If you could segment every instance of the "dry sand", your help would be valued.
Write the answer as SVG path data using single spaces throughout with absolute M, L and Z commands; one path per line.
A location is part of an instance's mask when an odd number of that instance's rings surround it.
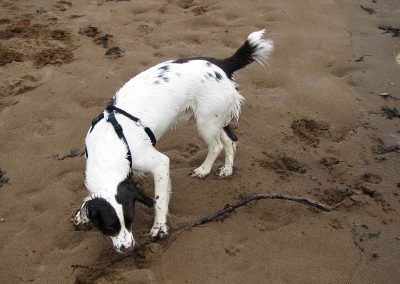
M 399 223 L 400 195 L 400 118 L 388 119 L 381 106 L 400 108 L 400 67 L 393 56 L 400 53 L 400 38 L 384 33 L 377 26 L 384 25 L 400 28 L 400 4 L 398 0 L 244 1 L 104 1 L 1 0 L 0 6 L 0 167 L 9 179 L 0 187 L 0 283 L 164 283 L 400 283 L 400 228 Z M 284 201 L 259 201 L 241 208 L 223 220 L 185 231 L 160 242 L 144 246 L 136 256 L 108 265 L 119 257 L 97 230 L 75 231 L 69 221 L 86 193 L 83 185 L 85 161 L 82 157 L 60 159 L 74 148 L 84 149 L 83 140 L 92 118 L 102 110 L 108 100 L 123 83 L 139 72 L 159 62 L 176 58 L 200 55 L 226 57 L 236 50 L 250 32 L 265 27 L 277 46 L 265 71 L 257 63 L 237 73 L 237 81 L 246 100 L 237 130 L 240 140 L 234 175 L 226 180 L 211 175 L 203 180 L 191 179 L 186 173 L 204 160 L 206 148 L 189 123 L 165 135 L 157 147 L 171 158 L 173 191 L 169 221 L 172 228 L 198 218 L 251 193 L 283 193 L 307 196 L 335 206 L 334 212 L 320 212 L 303 205 Z M 134 224 L 135 237 L 142 243 L 152 224 L 153 210 L 139 206 Z M 152 180 L 146 177 L 140 184 L 151 195 Z M 106 56 L 106 50 L 116 46 L 123 50 Z M 375 9 L 371 15 L 359 6 Z M 224 162 L 220 157 L 215 169 Z

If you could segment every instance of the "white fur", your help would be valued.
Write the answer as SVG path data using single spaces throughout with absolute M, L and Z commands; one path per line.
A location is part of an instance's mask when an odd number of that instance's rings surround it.
M 266 62 L 266 60 L 268 56 L 273 50 L 273 42 L 274 41 L 266 39 L 268 40 L 262 38 L 266 30 L 265 29 L 251 33 L 246 40 L 253 46 L 257 45 L 257 48 L 252 57 L 259 63 L 263 66 L 264 66 L 263 62 Z
M 230 140 L 222 128 L 230 122 L 239 118 L 240 107 L 244 99 L 237 91 L 235 83 L 227 77 L 223 70 L 205 60 L 194 60 L 181 64 L 168 61 L 152 67 L 129 80 L 115 95 L 116 106 L 141 119 L 142 126 L 120 114 L 116 114 L 116 118 L 122 127 L 132 154 L 132 170 L 136 173 L 149 172 L 153 174 L 155 187 L 155 217 L 154 224 L 150 232 L 152 236 L 167 234 L 168 230 L 167 223 L 168 206 L 171 190 L 171 185 L 169 173 L 169 158 L 155 149 L 143 129 L 142 125 L 149 127 L 158 139 L 178 120 L 189 113 L 195 119 L 197 128 L 201 136 L 208 145 L 208 154 L 202 165 L 192 171 L 192 176 L 201 178 L 209 174 L 214 163 L 223 148 L 225 149 L 225 164 L 220 170 L 220 176 L 228 176 L 232 174 L 234 156 L 236 149 L 236 143 Z M 101 120 L 87 136 L 86 141 L 88 153 L 85 184 L 91 195 L 101 196 L 110 202 L 115 209 L 122 225 L 123 221 L 122 210 L 114 198 L 118 184 L 128 176 L 130 170 L 129 162 L 126 158 L 127 150 L 126 145 L 119 139 L 110 123 L 106 121 L 108 115 L 105 111 L 105 119 Z M 253 56 L 256 61 L 262 61 L 272 49 L 272 41 L 261 39 L 264 30 L 249 34 L 247 41 L 252 45 L 258 46 Z M 120 234 L 112 239 L 115 247 L 123 245 L 127 247 L 135 243 L 130 231 L 128 238 L 126 233 L 121 230 Z M 83 223 L 88 221 L 82 209 L 81 216 L 76 217 L 76 223 Z M 222 76 L 218 81 L 215 76 L 216 72 Z M 168 68 L 167 72 L 161 68 Z M 213 77 L 207 76 L 212 73 Z

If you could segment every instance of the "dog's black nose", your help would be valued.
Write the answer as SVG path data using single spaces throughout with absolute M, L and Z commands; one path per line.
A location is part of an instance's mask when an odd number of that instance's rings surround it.
M 129 254 L 133 252 L 134 250 L 134 246 L 126 247 L 123 245 L 120 247 L 120 251 L 122 251 L 124 253 Z

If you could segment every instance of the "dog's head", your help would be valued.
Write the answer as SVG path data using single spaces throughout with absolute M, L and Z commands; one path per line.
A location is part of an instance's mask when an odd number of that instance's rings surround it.
M 136 187 L 135 183 L 128 179 L 126 179 L 118 185 L 116 194 L 110 196 L 108 195 L 96 194 L 85 199 L 80 209 L 76 214 L 74 223 L 77 225 L 91 221 L 100 231 L 111 239 L 115 250 L 121 253 L 129 253 L 133 251 L 135 245 L 135 241 L 132 232 L 131 226 L 134 218 L 136 201 L 139 201 L 147 206 L 152 207 L 154 203 L 153 199 L 148 197 Z

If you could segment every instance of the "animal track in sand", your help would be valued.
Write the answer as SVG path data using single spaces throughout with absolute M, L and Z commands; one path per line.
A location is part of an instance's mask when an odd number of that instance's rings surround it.
M 4 65 L 13 62 L 11 61 L 22 62 L 28 60 L 33 60 L 35 65 L 38 67 L 51 64 L 57 64 L 70 63 L 73 59 L 71 35 L 66 31 L 62 29 L 55 29 L 49 28 L 49 25 L 45 25 L 41 23 L 36 23 L 31 19 L 26 17 L 22 20 L 10 20 L 4 28 L 0 29 L 0 38 L 2 41 L 2 45 L 0 48 L 0 65 Z
M 266 159 L 258 160 L 260 166 L 266 169 L 271 169 L 278 174 L 280 174 L 283 179 L 287 178 L 289 173 L 295 173 L 304 174 L 308 171 L 306 165 L 300 162 L 293 158 L 289 157 L 285 155 L 272 155 L 266 152 L 262 152 L 266 157 Z
M 104 106 L 106 102 L 105 103 L 104 99 L 97 97 L 80 97 L 76 99 L 78 100 L 77 101 L 80 106 L 86 109 L 89 109 L 95 107 L 99 107 Z
M 14 61 L 17 62 L 23 62 L 24 58 L 23 54 L 12 49 L 5 48 L 0 46 L 0 66 L 3 66 Z
M 282 87 L 282 84 L 279 82 L 275 80 L 268 80 L 268 78 L 264 79 L 266 80 L 258 80 L 251 84 L 253 85 L 255 89 L 260 90 L 270 89 L 274 89 Z
M 275 231 L 278 229 L 285 227 L 289 225 L 294 221 L 293 216 L 296 216 L 298 210 L 294 207 L 287 207 L 278 209 L 278 213 L 277 211 L 271 207 L 271 208 L 262 213 L 262 217 L 259 217 L 258 226 L 259 231 L 263 233 L 267 231 L 268 232 Z
M 240 249 L 234 246 L 228 246 L 228 247 L 224 249 L 225 253 L 230 256 L 233 257 L 237 256 L 241 251 Z
M 193 0 L 180 0 L 178 1 L 177 1 L 176 5 L 181 8 L 184 9 L 188 9 L 194 6 L 195 5 Z
M 358 67 L 345 66 L 341 66 L 337 68 L 333 68 L 330 72 L 333 76 L 341 78 L 342 77 L 344 77 L 354 72 L 355 71 L 362 69 Z
M 141 34 L 146 35 L 154 31 L 155 27 L 148 24 L 139 24 L 137 27 L 137 29 Z
M 324 190 L 321 192 L 317 193 L 317 196 L 324 202 L 325 202 L 330 205 L 335 205 L 340 203 L 344 201 L 345 199 L 350 197 L 354 194 L 352 190 L 348 188 L 342 188 L 337 187 L 333 188 L 328 188 Z
M 323 168 L 328 170 L 329 173 L 331 173 L 333 169 L 333 166 L 338 164 L 343 161 L 341 161 L 335 157 L 324 157 L 318 162 L 321 164 Z
M 377 184 L 381 182 L 382 180 L 382 178 L 378 175 L 371 173 L 366 173 L 364 174 L 363 174 L 361 178 L 366 182 L 369 183 Z
M 317 147 L 320 141 L 319 138 L 322 135 L 328 132 L 330 127 L 327 123 L 310 119 L 303 118 L 305 119 L 295 120 L 291 123 L 291 127 L 295 135 L 299 137 L 303 141 L 307 144 L 313 147 Z
M 17 95 L 33 89 L 39 86 L 43 83 L 42 78 L 42 76 L 38 74 L 27 74 L 20 77 L 9 77 L 2 81 L 0 81 L 0 99 L 8 97 Z
M 65 63 L 69 63 L 73 61 L 73 55 L 72 51 L 61 47 L 57 47 L 59 48 L 55 48 L 45 49 L 41 51 L 34 55 L 34 62 L 37 67 L 42 67 L 46 65 L 60 65 Z
M 192 143 L 189 143 L 186 148 L 186 152 L 191 153 L 189 154 L 193 155 L 198 152 L 200 148 L 196 144 Z
M 185 165 L 190 167 L 194 167 L 199 165 L 200 164 L 202 159 L 201 155 L 196 155 L 199 153 L 200 149 L 200 147 L 193 143 L 188 143 L 184 151 L 179 151 L 179 155 L 182 157 L 185 162 Z
M 37 136 L 48 136 L 55 135 L 56 133 L 54 123 L 41 123 L 35 128 L 34 133 Z
M 61 1 L 57 1 L 55 2 L 57 3 L 53 4 L 54 8 L 55 8 L 60 11 L 66 11 L 67 9 L 72 7 L 72 3 L 71 1 L 59 0 Z
M 115 46 L 115 44 L 114 39 L 113 41 L 114 36 L 110 34 L 104 33 L 97 27 L 93 26 L 89 24 L 89 25 L 80 28 L 79 30 L 79 34 L 84 35 L 88 37 L 92 37 L 95 44 L 100 45 L 105 48 L 107 49 L 105 53 L 105 55 L 109 58 L 117 58 L 122 56 L 124 51 L 117 46 Z
M 201 150 L 197 144 L 193 143 L 188 143 L 188 144 L 180 146 L 164 148 L 163 151 L 166 155 L 170 157 L 171 161 L 171 169 L 186 169 L 195 167 L 199 166 L 204 158 L 203 153 L 206 150 Z
M 363 181 L 361 181 L 357 183 L 352 187 L 354 191 L 357 195 L 356 197 L 362 195 L 366 195 L 373 199 L 376 203 L 380 205 L 382 210 L 385 212 L 393 211 L 395 209 L 392 209 L 391 205 L 384 199 L 384 195 L 380 192 L 381 188 L 370 182 L 367 186 Z
M 195 16 L 200 16 L 208 12 L 207 6 L 197 6 L 199 7 L 195 7 L 191 10 Z

